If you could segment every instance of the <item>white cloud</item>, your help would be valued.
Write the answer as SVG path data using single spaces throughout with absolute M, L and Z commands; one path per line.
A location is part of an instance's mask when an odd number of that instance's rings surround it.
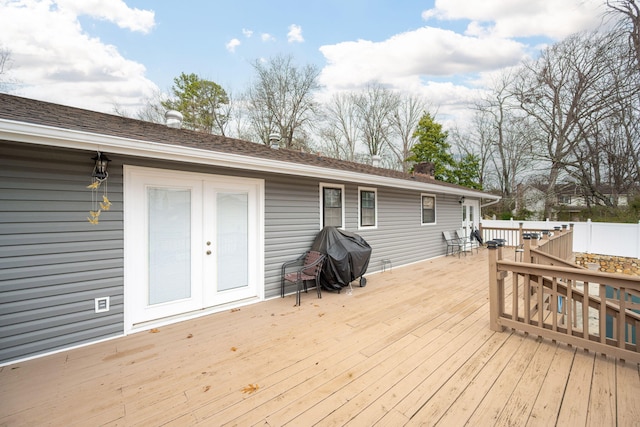
M 436 0 L 434 8 L 423 12 L 422 17 L 426 20 L 434 19 L 443 20 L 470 20 L 466 35 L 490 35 L 494 37 L 526 37 L 541 36 L 560 39 L 570 34 L 595 27 L 599 22 L 599 17 L 604 7 L 604 2 L 600 0 L 511 0 L 507 1 L 499 0 L 470 1 L 466 0 Z
M 302 35 L 302 29 L 299 25 L 293 24 L 289 26 L 289 31 L 287 35 L 288 42 L 291 43 L 297 42 L 301 43 L 305 41 Z
M 262 33 L 261 35 L 261 39 L 264 43 L 265 42 L 275 41 L 275 37 L 268 33 Z
M 117 25 L 121 28 L 147 33 L 151 31 L 155 24 L 153 11 L 130 8 L 121 0 L 57 0 L 55 1 L 60 11 L 71 13 L 76 16 L 85 15 L 111 22 Z
M 150 97 L 158 87 L 145 77 L 145 65 L 124 58 L 114 46 L 106 44 L 97 38 L 91 37 L 81 27 L 78 17 L 86 8 L 83 1 L 59 0 L 0 0 L 0 43 L 10 49 L 13 62 L 10 76 L 20 82 L 15 94 L 100 111 L 111 112 L 115 103 L 124 108 L 133 107 L 136 111 L 145 97 Z M 153 13 L 126 8 L 120 0 L 86 1 L 91 7 L 90 16 L 106 18 L 123 28 L 145 32 L 153 28 Z
M 249 29 L 244 29 L 243 27 L 242 31 L 243 35 L 247 38 L 249 38 L 253 35 L 253 31 Z
M 430 76 L 435 77 L 472 73 L 504 67 L 519 62 L 525 56 L 525 46 L 512 40 L 496 38 L 480 38 L 464 36 L 452 31 L 429 27 L 425 27 L 417 30 L 399 34 L 379 43 L 362 40 L 322 46 L 320 49 L 329 64 L 321 72 L 320 81 L 328 86 L 351 87 L 374 81 L 385 83 L 401 80 L 408 81 Z
M 484 0 L 480 1 L 460 0 L 436 0 L 434 8 L 423 12 L 422 16 L 430 25 L 394 36 L 382 41 L 357 40 L 322 46 L 320 50 L 327 62 L 320 75 L 320 82 L 325 85 L 325 97 L 333 91 L 356 90 L 371 82 L 376 82 L 390 88 L 424 94 L 431 104 L 439 109 L 439 116 L 451 125 L 457 120 L 468 121 L 470 114 L 469 104 L 480 95 L 493 73 L 515 66 L 548 43 L 579 31 L 595 29 L 600 22 L 603 0 Z M 462 28 L 458 32 L 437 27 L 444 21 L 453 21 L 449 28 Z
M 241 45 L 241 41 L 239 39 L 235 38 L 234 38 L 230 40 L 225 46 L 228 51 L 234 53 L 237 46 Z

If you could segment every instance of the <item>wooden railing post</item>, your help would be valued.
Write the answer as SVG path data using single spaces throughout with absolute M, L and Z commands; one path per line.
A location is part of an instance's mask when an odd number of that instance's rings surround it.
M 523 250 L 524 248 L 523 257 L 523 262 L 530 263 L 532 262 L 531 255 L 531 237 L 529 233 L 527 233 L 523 235 Z
M 502 248 L 494 241 L 488 241 L 487 245 L 489 256 L 489 276 L 490 298 L 490 327 L 492 331 L 502 332 L 505 328 L 499 324 L 499 316 L 504 312 L 504 280 L 501 274 L 498 270 L 497 261 L 502 259 Z
M 569 260 L 573 255 L 573 239 L 574 225 L 572 222 L 570 225 L 569 223 L 569 228 L 568 235 L 566 241 L 566 253 L 567 257 L 564 259 Z
M 523 222 L 520 222 L 519 225 L 519 236 L 518 241 L 516 244 L 516 246 L 523 244 Z

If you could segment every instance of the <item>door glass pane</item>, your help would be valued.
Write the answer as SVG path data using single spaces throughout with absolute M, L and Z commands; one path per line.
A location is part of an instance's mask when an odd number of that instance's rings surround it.
M 249 236 L 248 231 L 248 195 L 245 191 L 241 193 L 217 193 L 217 243 L 216 247 L 217 259 L 217 290 L 221 291 L 248 286 L 248 272 L 249 268 L 248 251 Z
M 186 189 L 148 188 L 148 215 L 149 281 L 148 304 L 152 305 L 191 297 L 191 191 Z

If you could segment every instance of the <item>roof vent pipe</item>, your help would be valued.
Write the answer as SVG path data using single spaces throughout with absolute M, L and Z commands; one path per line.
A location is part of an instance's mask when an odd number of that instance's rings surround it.
M 371 156 L 372 164 L 373 167 L 380 167 L 381 160 L 381 156 L 376 154 L 375 154 Z
M 174 110 L 170 110 L 165 113 L 166 126 L 172 128 L 177 128 L 177 129 L 181 128 L 183 119 L 183 115 L 178 111 Z
M 279 149 L 279 144 L 281 139 L 280 134 L 276 133 L 271 133 L 269 136 L 269 141 L 270 147 L 276 150 Z

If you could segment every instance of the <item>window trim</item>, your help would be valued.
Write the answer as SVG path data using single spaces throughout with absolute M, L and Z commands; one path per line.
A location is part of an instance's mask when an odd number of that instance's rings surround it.
M 377 229 L 378 225 L 378 201 L 377 188 L 369 187 L 358 187 L 358 229 Z M 362 196 L 361 198 L 363 192 L 370 192 L 374 193 L 374 225 L 363 225 L 362 222 Z
M 341 189 L 341 224 L 340 229 L 345 229 L 345 188 L 344 184 L 320 183 L 319 186 L 320 215 L 319 222 L 321 231 L 324 227 L 324 188 Z
M 420 219 L 421 225 L 425 225 L 428 226 L 437 224 L 437 198 L 435 194 L 421 193 L 420 202 Z M 429 197 L 433 198 L 434 203 L 433 210 L 434 214 L 434 218 L 433 222 L 424 222 L 424 214 L 423 201 L 424 197 Z

